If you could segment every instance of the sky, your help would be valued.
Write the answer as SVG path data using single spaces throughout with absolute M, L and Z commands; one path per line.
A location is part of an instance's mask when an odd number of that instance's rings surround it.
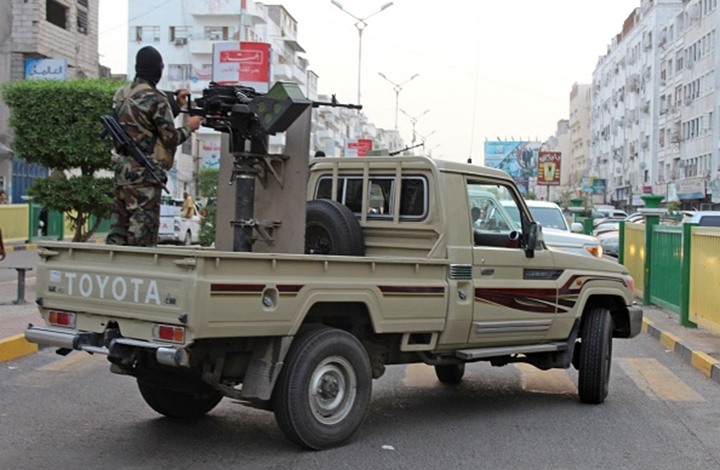
M 358 33 L 353 16 L 367 19 L 362 38 L 361 104 L 370 121 L 380 128 L 394 129 L 397 114 L 398 128 L 407 146 L 411 143 L 413 117 L 418 143 L 425 136 L 426 148 L 434 157 L 463 162 L 470 156 L 475 163 L 482 163 L 484 140 L 546 140 L 554 134 L 559 120 L 569 118 L 569 94 L 574 83 L 589 84 L 598 61 L 640 0 L 446 0 L 440 3 L 421 0 L 395 0 L 391 6 L 376 14 L 387 0 L 339 0 L 345 11 L 326 0 L 277 0 L 266 4 L 282 4 L 298 23 L 298 40 L 313 71 L 319 75 L 319 93 L 336 94 L 338 101 L 356 103 L 358 87 Z M 99 46 L 102 64 L 111 67 L 113 73 L 127 73 L 127 0 L 100 0 Z M 397 85 L 417 76 L 402 86 L 397 113 L 394 85 L 382 78 L 380 72 Z M 149 9 L 166 0 L 147 0 Z

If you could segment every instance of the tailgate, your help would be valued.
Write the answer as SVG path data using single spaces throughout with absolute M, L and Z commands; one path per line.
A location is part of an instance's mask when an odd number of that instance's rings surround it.
M 195 261 L 190 252 L 167 249 L 114 246 L 77 243 L 45 244 L 37 250 L 40 257 L 37 274 L 37 295 L 41 313 L 46 320 L 49 310 L 76 312 L 77 329 L 82 331 L 103 332 L 109 322 L 117 322 L 123 335 L 140 339 L 150 339 L 152 323 L 181 324 L 186 317 L 195 283 Z

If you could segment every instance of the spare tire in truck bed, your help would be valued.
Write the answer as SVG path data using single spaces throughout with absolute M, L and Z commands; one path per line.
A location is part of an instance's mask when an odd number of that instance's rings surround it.
M 362 229 L 356 217 L 344 204 L 328 199 L 317 199 L 308 202 L 306 206 L 306 219 L 305 254 L 345 255 L 363 256 L 365 251 Z

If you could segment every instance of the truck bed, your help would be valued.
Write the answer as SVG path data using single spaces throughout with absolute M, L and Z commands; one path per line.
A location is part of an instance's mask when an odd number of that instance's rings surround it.
M 144 248 L 60 242 L 44 242 L 39 248 L 40 262 L 38 266 L 37 287 L 40 309 L 46 321 L 50 310 L 76 312 L 77 330 L 101 333 L 111 321 L 118 325 L 123 336 L 143 340 L 151 340 L 153 324 L 182 325 L 186 327 L 186 344 L 200 338 L 279 336 L 294 334 L 308 310 L 317 303 L 358 302 L 368 307 L 377 333 L 443 331 L 447 307 L 447 279 L 448 261 L 419 258 L 363 257 L 224 252 L 209 249 L 160 247 Z

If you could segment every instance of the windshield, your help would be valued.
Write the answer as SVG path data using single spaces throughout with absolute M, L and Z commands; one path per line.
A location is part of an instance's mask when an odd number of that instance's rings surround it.
M 549 207 L 528 207 L 535 220 L 539 222 L 544 227 L 568 231 L 567 221 L 561 211 L 555 208 Z

